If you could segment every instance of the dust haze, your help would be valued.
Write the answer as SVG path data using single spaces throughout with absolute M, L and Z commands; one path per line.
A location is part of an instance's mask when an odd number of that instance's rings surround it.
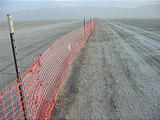
M 1 13 L 0 15 L 1 21 L 6 21 L 6 14 L 9 13 L 13 14 L 15 18 L 15 20 L 19 21 L 38 20 L 42 20 L 63 19 L 82 19 L 80 18 L 91 16 L 89 17 L 108 18 L 120 18 L 131 19 L 135 18 L 138 19 L 159 19 L 160 17 L 160 1 L 151 1 L 153 0 L 147 1 L 142 1 L 144 0 L 136 1 L 89 1 L 53 1 L 29 1 L 25 0 L 27 1 L 0 1 L 0 9 Z

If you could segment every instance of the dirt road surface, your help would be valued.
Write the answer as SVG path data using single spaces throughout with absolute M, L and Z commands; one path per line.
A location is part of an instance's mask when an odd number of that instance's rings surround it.
M 66 78 L 63 82 L 57 100 L 55 107 L 52 113 L 52 119 L 57 119 L 61 118 L 70 119 L 100 119 L 111 120 L 109 119 L 118 120 L 139 120 L 143 119 L 148 120 L 160 120 L 160 35 L 154 32 L 145 30 L 134 26 L 130 26 L 117 21 L 99 20 L 94 31 L 92 36 L 90 37 L 86 46 L 78 55 L 73 62 L 69 72 Z
M 72 21 L 70 20 L 64 21 L 66 20 L 62 20 L 60 21 L 41 21 L 21 22 L 15 22 L 15 34 L 16 44 L 18 49 L 18 53 L 20 61 L 21 70 L 22 72 L 28 68 L 32 63 L 33 58 L 35 60 L 39 57 L 36 55 L 39 55 L 43 53 L 48 47 L 54 43 L 57 39 L 71 31 L 81 26 L 84 23 L 79 20 Z M 13 57 L 12 53 L 11 44 L 9 36 L 9 31 L 8 24 L 6 23 L 0 23 L 0 73 L 15 73 Z M 16 75 L 10 75 L 0 74 L 0 89 L 12 81 L 16 79 Z

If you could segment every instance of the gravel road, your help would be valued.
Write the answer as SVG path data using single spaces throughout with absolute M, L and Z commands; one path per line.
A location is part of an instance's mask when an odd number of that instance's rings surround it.
M 42 21 L 22 22 L 16 22 L 15 25 L 15 35 L 19 58 L 20 60 L 20 64 L 22 72 L 32 64 L 32 59 L 37 59 L 37 55 L 41 54 L 42 53 L 59 38 L 64 35 L 73 30 L 81 26 L 82 26 L 83 22 L 80 22 L 80 20 L 70 20 L 64 21 L 66 20 L 62 20 L 60 21 Z M 9 31 L 7 23 L 0 23 L 0 72 L 7 73 L 15 73 L 14 64 L 11 46 L 9 35 Z M 6 75 L 0 74 L 0 89 L 2 88 L 10 82 L 16 79 L 16 75 Z
M 94 31 L 92 36 L 90 37 L 86 46 L 76 57 L 72 64 L 68 73 L 65 79 L 62 84 L 57 100 L 55 107 L 52 113 L 52 119 L 57 119 L 61 118 L 70 119 L 100 119 L 111 120 L 109 119 L 118 120 L 120 119 L 125 120 L 139 120 L 143 119 L 148 120 L 156 120 L 160 119 L 160 35 L 154 32 L 145 30 L 141 28 L 135 26 L 131 26 L 118 21 L 104 20 L 99 20 Z

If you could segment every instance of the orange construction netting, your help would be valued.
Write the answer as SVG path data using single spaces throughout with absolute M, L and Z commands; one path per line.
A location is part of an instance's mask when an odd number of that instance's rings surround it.
M 96 23 L 97 19 L 94 19 L 92 22 L 88 23 L 86 27 L 82 27 L 71 32 L 65 35 L 58 40 L 51 46 L 41 55 L 40 56 L 37 61 L 32 64 L 24 73 L 25 74 L 21 75 L 21 80 L 16 80 L 11 83 L 7 86 L 4 89 L 0 90 L 0 118 L 1 120 L 10 119 L 25 119 L 24 117 L 25 115 L 27 119 L 33 119 L 31 120 L 40 119 L 46 119 L 50 118 L 50 115 L 56 101 L 56 97 L 63 79 L 74 57 L 85 45 L 88 38 L 91 34 L 94 27 Z M 23 99 L 23 101 L 21 101 L 19 86 L 22 85 Z M 22 102 L 24 103 L 25 111 L 24 113 L 22 106 Z

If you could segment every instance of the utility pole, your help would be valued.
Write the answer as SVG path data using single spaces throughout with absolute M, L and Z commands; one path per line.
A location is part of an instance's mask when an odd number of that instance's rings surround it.
M 26 116 L 24 104 L 23 97 L 23 92 L 22 81 L 20 77 L 20 69 L 19 60 L 16 47 L 14 33 L 14 28 L 12 15 L 8 14 L 7 14 L 9 25 L 10 33 L 10 37 L 11 41 L 12 49 L 14 60 L 16 73 L 18 81 L 16 82 L 20 83 L 19 88 L 22 105 L 22 107 L 24 114 L 24 116 L 25 120 L 27 119 Z

